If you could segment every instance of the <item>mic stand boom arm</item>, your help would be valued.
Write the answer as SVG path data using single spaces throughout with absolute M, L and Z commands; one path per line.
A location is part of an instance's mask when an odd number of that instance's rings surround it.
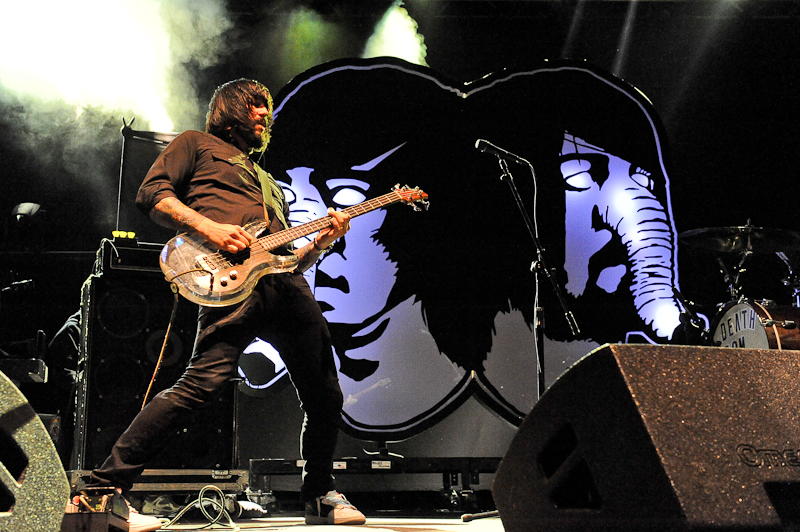
M 498 155 L 498 161 L 502 171 L 501 180 L 507 182 L 536 249 L 537 260 L 531 266 L 537 277 L 537 291 L 539 274 L 543 272 L 549 280 L 560 305 L 573 336 L 577 338 L 580 333 L 580 329 L 576 320 L 567 303 L 562 290 L 547 263 L 545 256 L 545 251 L 540 242 L 535 228 L 529 217 L 506 161 Z M 540 370 L 539 375 L 539 396 L 544 391 L 544 365 L 543 342 L 541 313 L 543 309 L 536 307 L 536 318 L 537 336 L 536 340 L 538 361 Z M 538 186 L 533 166 L 528 164 L 533 176 L 534 186 Z

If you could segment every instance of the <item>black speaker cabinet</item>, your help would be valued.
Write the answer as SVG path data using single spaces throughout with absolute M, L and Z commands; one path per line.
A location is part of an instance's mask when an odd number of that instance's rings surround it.
M 606 345 L 585 356 L 550 387 L 521 425 L 496 473 L 492 493 L 506 532 L 646 530 L 651 531 L 712 530 L 797 530 L 800 512 L 800 351 L 758 350 L 638 345 Z
M 173 307 L 174 295 L 160 273 L 145 271 L 110 271 L 104 275 L 92 275 L 84 284 L 82 291 L 82 344 L 80 348 L 79 383 L 73 470 L 91 470 L 102 464 L 116 440 L 139 411 L 158 360 Z M 210 407 L 196 413 L 175 435 L 158 457 L 147 465 L 148 469 L 229 469 L 234 467 L 236 458 L 235 431 L 236 386 L 232 381 L 229 389 Z M 182 374 L 190 358 L 197 326 L 197 306 L 181 298 L 160 369 L 148 398 L 172 385 Z

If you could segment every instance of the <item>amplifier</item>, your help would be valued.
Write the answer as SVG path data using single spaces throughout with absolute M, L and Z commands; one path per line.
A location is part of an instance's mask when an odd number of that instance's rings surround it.
M 164 244 L 139 242 L 135 240 L 116 239 L 112 240 L 104 239 L 98 252 L 101 272 L 105 274 L 110 274 L 126 272 L 148 272 L 161 273 L 159 262 L 159 256 Z
M 101 465 L 115 442 L 140 410 L 161 352 L 175 297 L 161 276 L 151 272 L 117 271 L 112 274 L 91 275 L 84 285 L 82 292 L 82 323 L 73 457 L 72 464 L 75 469 L 95 469 Z M 237 462 L 236 409 L 238 382 L 232 381 L 228 387 L 208 408 L 192 413 L 149 467 L 165 469 L 232 469 Z M 180 300 L 157 377 L 150 393 L 150 397 L 174 384 L 183 373 L 190 358 L 197 325 L 197 306 Z

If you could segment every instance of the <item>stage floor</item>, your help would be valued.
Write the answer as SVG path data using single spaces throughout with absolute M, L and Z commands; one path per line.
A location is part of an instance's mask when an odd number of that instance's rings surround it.
M 490 517 L 464 522 L 460 519 L 388 518 L 368 518 L 365 525 L 352 526 L 340 525 L 333 526 L 329 525 L 319 526 L 305 525 L 302 517 L 269 517 L 256 519 L 244 519 L 235 521 L 235 525 L 241 530 L 251 532 L 258 532 L 262 531 L 271 532 L 288 529 L 293 531 L 306 530 L 332 530 L 345 529 L 354 531 L 359 530 L 373 532 L 381 531 L 392 532 L 503 532 L 502 522 L 499 517 Z M 228 525 L 218 524 L 211 527 L 201 522 L 191 524 L 177 524 L 161 530 L 179 530 L 185 532 L 216 530 L 230 530 Z

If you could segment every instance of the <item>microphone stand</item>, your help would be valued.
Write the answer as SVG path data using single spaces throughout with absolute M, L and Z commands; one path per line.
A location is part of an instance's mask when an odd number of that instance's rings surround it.
M 550 281 L 561 306 L 573 336 L 577 337 L 580 332 L 576 319 L 569 309 L 561 289 L 546 262 L 543 248 L 538 238 L 536 229 L 529 217 L 505 159 L 496 153 L 502 171 L 501 180 L 507 182 L 536 249 L 537 258 L 532 264 L 530 270 L 535 273 L 537 300 L 538 298 L 539 277 L 542 271 Z M 544 310 L 537 304 L 535 310 L 536 345 L 538 368 L 538 393 L 540 398 L 545 387 L 544 370 L 545 366 L 543 345 L 544 337 Z M 500 516 L 498 510 L 472 514 L 464 514 L 460 517 L 464 523 L 477 519 Z M 533 176 L 534 183 L 536 187 L 536 178 L 533 166 L 526 161 Z M 524 160 L 520 158 L 517 162 Z
M 506 161 L 498 155 L 498 160 L 502 173 L 500 179 L 507 182 L 524 221 L 536 250 L 537 259 L 531 264 L 531 270 L 536 276 L 536 290 L 538 294 L 540 274 L 544 273 L 549 280 L 561 307 L 573 337 L 578 337 L 580 329 L 576 320 L 567 303 L 562 290 L 545 259 L 545 251 L 538 238 L 537 231 L 529 217 Z M 538 385 L 539 397 L 543 393 L 545 386 L 545 376 L 544 372 L 545 366 L 543 342 L 544 344 L 544 309 L 537 304 L 535 311 L 536 343 L 538 366 L 539 364 Z M 533 176 L 534 186 L 538 186 L 534 169 L 532 165 L 527 163 Z

